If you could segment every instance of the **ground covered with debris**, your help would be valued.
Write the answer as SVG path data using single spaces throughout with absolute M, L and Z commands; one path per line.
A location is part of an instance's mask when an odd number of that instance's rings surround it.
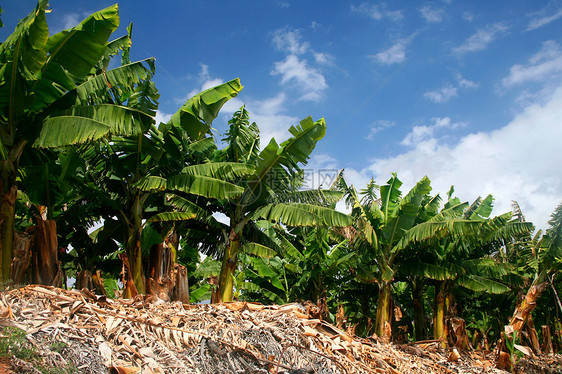
M 449 363 L 450 352 L 440 348 L 437 341 L 399 346 L 355 337 L 325 322 L 311 317 L 306 308 L 299 304 L 290 304 L 282 306 L 266 306 L 252 303 L 236 302 L 218 305 L 183 305 L 179 302 L 167 303 L 147 297 L 129 300 L 109 299 L 91 294 L 87 291 L 67 290 L 37 286 L 26 287 L 2 292 L 0 296 L 1 349 L 5 356 L 0 362 L 0 373 L 213 373 L 429 373 L 506 373 L 494 368 L 493 354 L 486 355 L 476 352 L 463 352 L 457 361 Z M 517 370 L 526 373 L 562 373 L 562 359 L 559 354 L 522 361 Z

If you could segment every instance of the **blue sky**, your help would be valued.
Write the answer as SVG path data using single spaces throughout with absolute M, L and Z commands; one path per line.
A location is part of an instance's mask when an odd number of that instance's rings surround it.
M 433 191 L 445 194 L 452 183 L 462 201 L 493 193 L 496 198 L 495 215 L 508 211 L 512 200 L 517 200 L 529 220 L 544 229 L 551 213 L 562 198 L 562 1 L 341 1 L 153 1 L 120 1 L 121 28 L 114 36 L 120 36 L 129 22 L 133 22 L 133 58 L 157 57 L 156 82 L 161 94 L 159 118 L 165 119 L 179 107 L 189 95 L 238 76 L 245 87 L 241 95 L 227 105 L 213 127 L 221 134 L 226 128 L 226 120 L 243 103 L 260 127 L 265 142 L 272 136 L 283 141 L 289 127 L 308 115 L 316 119 L 324 116 L 328 125 L 327 135 L 319 144 L 308 166 L 312 172 L 311 186 L 317 187 L 322 174 L 345 167 L 347 178 L 359 189 L 372 177 L 382 185 L 394 171 L 405 182 L 404 191 L 426 174 L 432 181 Z M 72 26 L 88 15 L 113 3 L 109 1 L 53 0 L 48 20 L 53 32 Z M 33 0 L 2 2 L 4 28 L 0 30 L 2 40 L 13 30 L 16 20 L 27 14 L 36 4 Z

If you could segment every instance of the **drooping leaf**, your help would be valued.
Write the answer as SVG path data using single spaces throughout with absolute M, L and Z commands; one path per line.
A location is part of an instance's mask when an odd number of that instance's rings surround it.
M 180 174 L 168 178 L 167 185 L 167 189 L 173 191 L 179 191 L 210 198 L 221 199 L 233 199 L 241 195 L 245 190 L 241 187 L 223 180 L 199 175 Z
M 164 132 L 171 126 L 181 127 L 186 131 L 192 140 L 200 140 L 209 130 L 212 122 L 217 116 L 224 103 L 238 94 L 243 87 L 238 78 L 209 89 L 198 94 L 187 100 L 187 102 L 174 114 L 170 120 L 160 131 Z
M 346 214 L 327 208 L 310 204 L 292 203 L 280 203 L 278 204 L 268 204 L 256 209 L 250 216 L 254 219 L 264 219 L 270 221 L 277 221 L 289 226 L 312 226 L 316 225 L 337 226 L 349 226 L 352 222 L 352 218 Z
M 44 122 L 39 136 L 33 145 L 40 148 L 58 147 L 75 144 L 80 144 L 100 139 L 110 133 L 110 127 L 103 123 L 86 117 L 66 116 L 48 117 Z
M 256 256 L 262 258 L 271 258 L 275 256 L 276 256 L 276 254 L 274 250 L 270 248 L 260 244 L 251 242 L 252 243 L 247 243 L 242 246 L 241 251 L 242 252 L 247 254 Z
M 92 14 L 78 25 L 68 30 L 62 31 L 50 37 L 45 48 L 49 54 L 49 60 L 47 70 L 51 64 L 58 64 L 74 76 L 79 78 L 84 76 L 89 73 L 93 66 L 95 66 L 106 51 L 109 37 L 119 26 L 119 21 L 118 6 L 115 4 L 105 9 Z
M 147 219 L 147 222 L 154 222 L 175 221 L 182 221 L 194 219 L 197 215 L 195 213 L 177 212 L 162 212 L 164 213 L 159 213 Z
M 204 176 L 231 181 L 241 177 L 247 176 L 252 174 L 255 172 L 255 168 L 250 165 L 234 162 L 211 162 L 203 164 L 198 164 L 187 166 L 182 169 L 182 174 Z

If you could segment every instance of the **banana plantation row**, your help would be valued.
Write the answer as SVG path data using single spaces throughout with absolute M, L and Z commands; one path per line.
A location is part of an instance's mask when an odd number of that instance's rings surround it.
M 345 180 L 343 170 L 329 189 L 303 190 L 303 166 L 326 131 L 326 121 L 307 118 L 289 129 L 290 138 L 279 145 L 275 139 L 261 146 L 259 129 L 243 106 L 233 116 L 222 140 L 212 135 L 210 127 L 224 103 L 238 94 L 242 88 L 238 78 L 190 97 L 166 123 L 155 123 L 159 95 L 152 79 L 155 69 L 154 59 L 130 62 L 132 25 L 124 36 L 107 41 L 120 24 L 117 5 L 97 12 L 73 28 L 50 36 L 46 19 L 47 0 L 40 0 L 36 8 L 18 24 L 15 31 L 0 45 L 0 213 L 1 275 L 3 282 L 67 285 L 66 277 L 76 279 L 76 287 L 85 287 L 112 296 L 119 291 L 124 298 L 148 293 L 166 300 L 226 302 L 234 299 L 281 303 L 297 300 L 312 300 L 320 309 L 320 316 L 360 334 L 399 339 L 446 339 L 446 323 L 456 316 L 466 319 L 475 346 L 487 347 L 489 337 L 498 339 L 506 324 L 509 337 L 532 321 L 531 314 L 542 291 L 548 294 L 538 306 L 536 318 L 560 331 L 559 314 L 562 310 L 556 291 L 562 247 L 562 205 L 556 208 L 547 231 L 534 234 L 534 226 L 526 220 L 515 202 L 513 211 L 492 216 L 493 196 L 467 203 L 455 196 L 453 187 L 443 196 L 431 193 L 430 180 L 425 176 L 410 191 L 401 191 L 401 182 L 395 174 L 382 186 L 373 181 L 358 191 Z M 335 204 L 343 199 L 351 213 L 335 211 Z M 217 221 L 217 212 L 229 218 L 227 224 Z

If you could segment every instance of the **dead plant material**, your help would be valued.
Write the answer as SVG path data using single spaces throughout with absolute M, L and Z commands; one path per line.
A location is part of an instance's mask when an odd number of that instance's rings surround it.
M 26 339 L 34 344 L 45 362 L 55 366 L 62 364 L 76 368 L 81 373 L 245 373 L 393 373 L 502 373 L 493 367 L 493 360 L 466 352 L 455 362 L 446 362 L 449 355 L 436 341 L 411 345 L 404 349 L 392 344 L 383 344 L 373 339 L 360 339 L 318 318 L 311 318 L 306 308 L 299 304 L 265 306 L 257 303 L 237 302 L 214 305 L 189 305 L 178 302 L 166 303 L 154 298 L 114 299 L 94 295 L 90 292 L 32 285 L 0 293 L 0 325 L 17 327 L 26 333 Z M 11 361 L 21 367 L 25 363 Z

